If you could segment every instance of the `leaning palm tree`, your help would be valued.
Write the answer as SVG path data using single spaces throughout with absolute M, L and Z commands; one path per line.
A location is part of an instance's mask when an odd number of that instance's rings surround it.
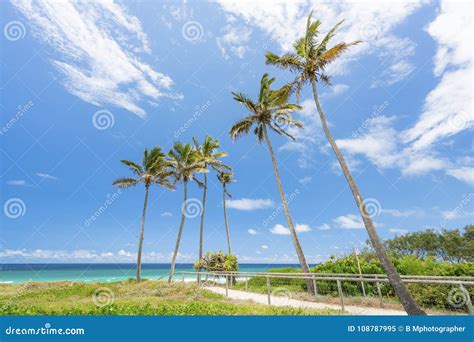
M 217 176 L 223 187 L 223 199 L 224 219 L 227 239 L 228 249 L 228 254 L 231 255 L 232 253 L 230 235 L 227 217 L 226 202 L 226 197 L 227 197 L 231 198 L 231 194 L 227 191 L 227 184 L 228 184 L 235 181 L 233 178 L 233 173 L 231 172 L 220 172 Z
M 317 83 L 330 85 L 330 78 L 325 72 L 326 67 L 350 47 L 360 42 L 358 41 L 348 43 L 340 42 L 328 49 L 328 43 L 335 35 L 336 31 L 343 21 L 338 22 L 325 36 L 322 40 L 318 41 L 319 28 L 321 24 L 319 20 L 312 21 L 312 13 L 308 16 L 305 36 L 297 40 L 294 45 L 295 52 L 279 56 L 270 52 L 266 52 L 266 63 L 275 65 L 280 68 L 289 70 L 297 74 L 293 82 L 288 85 L 287 90 L 294 90 L 298 98 L 302 88 L 308 81 L 311 85 L 314 99 L 325 134 L 335 154 L 351 190 L 372 244 L 390 282 L 407 313 L 411 315 L 425 315 L 424 311 L 419 307 L 402 281 L 393 264 L 389 258 L 382 244 L 369 212 L 345 160 L 330 131 L 325 114 L 319 101 Z
M 141 184 L 145 184 L 145 196 L 142 214 L 140 235 L 138 243 L 137 263 L 136 274 L 136 281 L 141 282 L 141 267 L 142 251 L 144 236 L 144 230 L 147 205 L 148 201 L 149 189 L 152 184 L 156 184 L 169 189 L 174 189 L 170 180 L 171 172 L 169 162 L 165 159 L 165 155 L 161 152 L 161 148 L 157 147 L 148 152 L 145 148 L 143 159 L 141 165 L 128 160 L 120 160 L 124 165 L 128 166 L 134 175 L 133 177 L 121 178 L 113 182 L 113 185 L 122 188 L 134 186 Z
M 227 153 L 223 151 L 217 152 L 215 150 L 219 149 L 220 145 L 218 140 L 214 140 L 211 136 L 206 135 L 203 143 L 200 145 L 194 137 L 193 141 L 200 160 L 203 164 L 204 168 L 208 169 L 210 167 L 218 172 L 222 172 L 231 168 L 225 164 L 219 159 L 227 156 Z M 199 260 L 201 260 L 203 256 L 204 221 L 206 200 L 207 188 L 207 176 L 205 172 L 204 174 L 203 189 L 202 206 L 200 226 L 199 253 Z M 198 274 L 198 282 L 201 280 Z M 201 270 L 199 268 L 198 272 Z
M 276 79 L 270 78 L 268 74 L 264 74 L 261 80 L 261 84 L 258 102 L 255 102 L 242 93 L 233 92 L 234 100 L 245 106 L 250 114 L 233 125 L 230 130 L 230 135 L 233 140 L 249 133 L 250 129 L 255 126 L 253 132 L 257 137 L 258 142 L 261 143 L 265 140 L 271 157 L 278 190 L 280 195 L 285 215 L 296 252 L 303 272 L 309 274 L 309 268 L 297 235 L 290 213 L 288 205 L 283 189 L 279 173 L 277 162 L 268 132 L 268 128 L 280 135 L 283 135 L 294 140 L 293 136 L 285 129 L 292 126 L 299 128 L 303 127 L 302 123 L 292 119 L 291 113 L 301 108 L 300 106 L 288 103 L 286 94 L 281 90 L 272 90 L 271 85 Z M 314 288 L 312 282 L 309 278 L 307 281 L 309 292 L 314 292 Z
M 195 173 L 200 172 L 207 172 L 207 170 L 204 166 L 204 164 L 199 157 L 199 155 L 194 147 L 189 144 L 184 144 L 177 142 L 168 153 L 168 159 L 171 165 L 175 182 L 182 182 L 184 193 L 181 219 L 174 251 L 172 259 L 168 281 L 171 282 L 174 274 L 176 259 L 179 249 L 180 242 L 184 225 L 187 212 L 187 185 L 189 181 L 195 181 L 200 186 L 205 186 L 195 177 Z

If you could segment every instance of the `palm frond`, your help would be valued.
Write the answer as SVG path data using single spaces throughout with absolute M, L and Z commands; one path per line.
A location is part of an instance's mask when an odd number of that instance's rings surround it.
M 124 188 L 134 186 L 140 183 L 141 181 L 141 179 L 129 178 L 119 178 L 113 182 L 113 186 L 118 186 L 116 187 Z
M 239 138 L 243 135 L 244 135 L 248 134 L 249 130 L 256 120 L 256 116 L 251 115 L 239 121 L 232 126 L 229 133 L 231 137 L 232 140 L 235 140 Z
M 249 98 L 244 94 L 242 93 L 232 92 L 233 98 L 238 102 L 242 103 L 250 112 L 254 113 L 257 111 L 256 104 Z
M 144 173 L 144 172 L 141 166 L 131 161 L 127 160 L 121 160 L 121 164 L 122 163 L 130 168 L 131 171 L 137 175 L 140 175 Z

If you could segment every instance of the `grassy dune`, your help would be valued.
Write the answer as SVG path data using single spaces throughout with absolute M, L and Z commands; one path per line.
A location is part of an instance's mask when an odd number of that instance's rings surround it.
M 236 301 L 201 289 L 197 289 L 195 285 L 176 283 L 172 284 L 156 281 L 144 281 L 138 284 L 132 281 L 111 283 L 80 283 L 66 282 L 46 283 L 0 284 L 0 315 L 325 315 L 338 314 L 335 310 L 313 310 L 265 306 L 248 301 Z

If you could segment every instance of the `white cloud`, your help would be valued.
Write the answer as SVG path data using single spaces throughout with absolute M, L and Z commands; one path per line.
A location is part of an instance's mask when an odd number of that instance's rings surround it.
M 249 211 L 261 209 L 266 209 L 271 208 L 275 205 L 271 199 L 257 199 L 241 198 L 243 199 L 228 200 L 226 205 L 230 208 L 236 209 L 238 210 Z
M 270 248 L 266 245 L 261 245 L 261 248 L 263 249 L 267 249 Z
M 272 234 L 279 235 L 290 235 L 290 229 L 280 224 L 277 224 L 269 230 Z M 312 230 L 309 225 L 305 224 L 295 224 L 295 229 L 297 233 L 303 233 L 312 231 Z
M 58 178 L 54 176 L 44 173 L 36 173 L 36 175 L 44 179 L 54 180 L 58 180 Z
M 170 212 L 163 212 L 161 215 L 161 216 L 170 217 L 174 215 Z
M 326 223 L 322 224 L 315 228 L 321 231 L 328 230 L 332 229 L 331 228 L 329 224 Z
M 419 211 L 414 209 L 401 211 L 402 210 L 392 209 L 382 209 L 381 212 L 385 214 L 387 214 L 394 217 L 408 217 L 413 216 L 419 214 Z
M 248 229 L 247 232 L 251 235 L 257 235 L 257 231 L 253 229 Z
M 390 232 L 394 234 L 400 234 L 400 235 L 408 233 L 408 230 L 406 229 L 395 228 L 391 228 L 390 230 L 389 228 L 389 232 Z
M 344 93 L 349 89 L 349 86 L 345 84 L 333 84 L 329 89 L 329 91 L 326 91 L 321 94 L 321 98 L 324 99 L 326 99 L 336 97 L 343 94 Z
M 344 229 L 362 229 L 364 228 L 364 224 L 362 220 L 359 216 L 353 214 L 349 214 L 344 216 L 340 216 L 333 220 L 336 226 L 338 226 Z
M 459 180 L 471 185 L 472 186 L 474 186 L 474 168 L 472 167 L 460 167 L 457 169 L 451 169 L 446 171 L 447 174 Z
M 312 178 L 313 177 L 308 176 L 306 177 L 304 177 L 299 180 L 299 183 L 303 184 L 307 184 L 307 183 L 311 182 Z
M 24 180 L 10 180 L 12 181 L 7 181 L 6 183 L 7 185 L 16 186 L 32 186 Z
M 227 25 L 223 28 L 224 34 L 220 37 L 216 38 L 217 44 L 222 56 L 226 59 L 230 58 L 230 53 L 236 56 L 242 60 L 249 51 L 248 43 L 250 40 L 252 31 L 248 27 L 237 24 L 235 16 L 229 15 L 227 18 Z
M 321 32 L 323 34 L 342 19 L 346 20 L 341 28 L 337 37 L 334 41 L 353 41 L 361 38 L 364 42 L 353 48 L 342 58 L 329 67 L 329 74 L 340 74 L 347 71 L 346 66 L 363 53 L 373 53 L 388 64 L 386 68 L 405 60 L 412 54 L 411 49 L 407 47 L 408 38 L 401 38 L 394 36 L 393 30 L 410 15 L 421 6 L 424 1 L 387 1 L 367 2 L 346 1 L 342 2 L 320 2 L 316 5 L 311 0 L 301 1 L 281 1 L 223 0 L 219 0 L 220 4 L 225 11 L 239 17 L 247 24 L 259 28 L 278 44 L 283 51 L 289 51 L 296 39 L 302 36 L 305 29 L 307 16 L 312 8 L 314 8 L 314 18 L 322 20 Z
M 129 110 L 140 116 L 145 116 L 145 111 L 140 106 L 140 101 L 144 100 L 153 103 L 163 96 L 173 96 L 163 92 L 171 87 L 172 81 L 168 76 L 156 71 L 150 66 L 142 62 L 137 55 L 141 53 L 151 53 L 149 43 L 138 19 L 126 12 L 125 8 L 111 1 L 68 2 L 64 1 L 40 2 L 31 2 L 24 0 L 14 0 L 13 4 L 21 11 L 30 22 L 35 36 L 51 46 L 60 56 L 51 59 L 54 66 L 62 73 L 64 86 L 69 92 L 87 102 L 100 106 L 111 105 Z

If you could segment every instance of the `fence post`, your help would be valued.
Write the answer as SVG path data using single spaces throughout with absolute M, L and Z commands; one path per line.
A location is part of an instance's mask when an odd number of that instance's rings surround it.
M 245 280 L 245 290 L 248 291 L 248 277 L 246 277 Z
M 185 276 L 183 273 L 182 280 L 183 285 L 184 284 Z
M 344 303 L 344 298 L 342 289 L 341 282 L 338 278 L 337 280 L 337 286 L 340 299 L 341 311 L 345 312 L 343 311 L 345 310 Z
M 268 276 L 266 276 L 266 283 L 267 293 L 268 301 L 268 305 L 271 305 L 271 301 L 270 288 L 270 280 Z
M 227 274 L 225 275 L 226 279 L 226 297 L 228 297 L 228 293 L 229 285 L 228 276 Z
M 316 297 L 318 296 L 318 290 L 316 280 L 314 275 L 312 275 L 312 279 L 314 291 L 315 298 Z
M 384 304 L 383 305 L 383 300 L 380 284 L 377 280 L 376 285 L 378 294 L 380 302 L 380 307 L 383 308 Z M 375 277 L 376 281 L 378 278 L 376 275 Z

